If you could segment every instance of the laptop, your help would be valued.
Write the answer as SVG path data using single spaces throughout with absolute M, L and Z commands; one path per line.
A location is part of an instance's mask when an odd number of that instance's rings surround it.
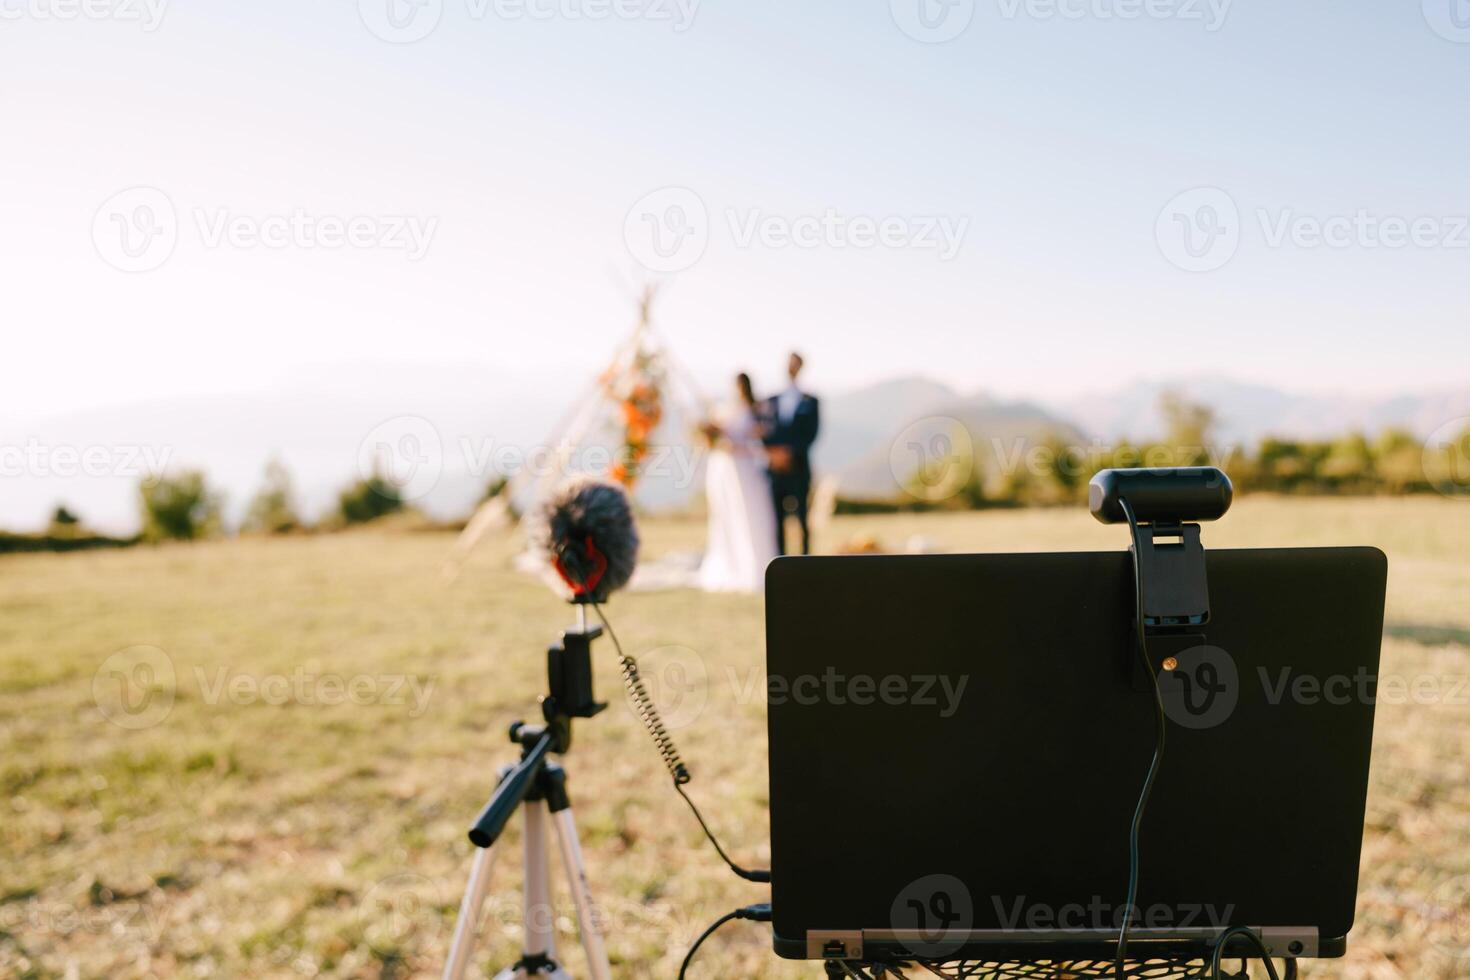
M 1131 645 L 1134 601 L 1131 558 L 1126 552 L 1097 553 L 779 558 L 768 567 L 766 587 L 774 948 L 785 958 L 906 959 L 1111 958 L 1128 882 L 1128 828 L 1156 741 L 1152 693 Z M 1196 634 L 1167 640 L 1174 669 L 1161 672 L 1169 723 L 1166 753 L 1142 827 L 1140 889 L 1130 941 L 1130 957 L 1196 955 L 1229 926 L 1257 927 L 1276 956 L 1341 957 L 1354 920 L 1388 566 L 1384 553 L 1372 548 L 1211 550 L 1206 553 L 1212 619 Z

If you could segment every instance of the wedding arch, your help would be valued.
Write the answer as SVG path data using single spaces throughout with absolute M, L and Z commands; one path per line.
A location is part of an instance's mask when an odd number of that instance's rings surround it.
M 637 319 L 629 335 L 614 351 L 607 364 L 581 392 L 545 440 L 550 452 L 541 455 L 546 465 L 518 468 L 501 490 L 478 507 L 455 542 L 444 572 L 452 580 L 479 544 L 492 533 L 517 526 L 516 509 L 527 513 L 573 472 L 583 472 L 572 465 L 597 437 L 612 429 L 620 444 L 606 454 L 607 467 L 601 475 L 634 490 L 653 445 L 653 435 L 675 415 L 692 423 L 706 415 L 709 403 L 653 322 L 652 309 L 659 287 L 648 283 L 637 297 Z

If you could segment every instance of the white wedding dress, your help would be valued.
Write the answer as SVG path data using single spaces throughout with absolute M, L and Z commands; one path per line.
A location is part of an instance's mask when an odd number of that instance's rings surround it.
M 717 412 L 714 421 L 724 434 L 709 454 L 706 472 L 706 490 L 708 505 L 708 540 L 706 552 L 699 571 L 699 586 L 707 591 L 763 592 L 765 566 L 776 556 L 774 502 L 764 466 L 765 455 L 752 410 L 743 404 L 728 406 Z

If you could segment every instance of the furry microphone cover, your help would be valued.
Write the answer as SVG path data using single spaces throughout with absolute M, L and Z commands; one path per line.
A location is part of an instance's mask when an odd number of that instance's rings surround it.
M 639 540 L 630 501 L 623 487 L 598 479 L 581 478 L 563 485 L 543 503 L 530 527 L 532 546 L 544 553 L 574 592 L 580 584 L 589 597 L 601 603 L 613 592 L 627 584 L 636 566 Z

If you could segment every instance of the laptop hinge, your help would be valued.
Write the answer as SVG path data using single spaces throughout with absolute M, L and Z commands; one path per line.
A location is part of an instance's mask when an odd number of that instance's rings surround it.
M 807 934 L 807 959 L 863 959 L 863 932 L 859 930 L 809 930 Z

